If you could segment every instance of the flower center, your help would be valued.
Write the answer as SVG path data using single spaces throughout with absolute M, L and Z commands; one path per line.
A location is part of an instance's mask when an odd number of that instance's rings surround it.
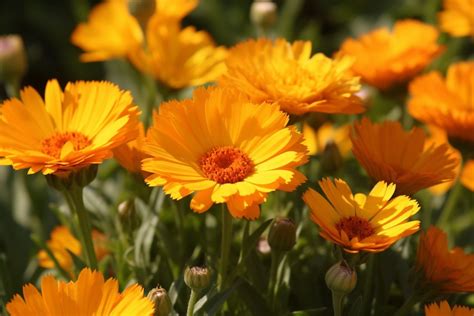
M 336 225 L 336 229 L 344 231 L 347 235 L 350 241 L 353 237 L 358 237 L 359 241 L 370 236 L 375 232 L 370 223 L 365 219 L 355 216 L 349 216 L 351 217 L 342 218 Z
M 42 150 L 44 153 L 59 159 L 61 156 L 61 152 L 64 145 L 69 142 L 73 147 L 75 151 L 81 150 L 91 144 L 91 142 L 86 136 L 79 132 L 66 132 L 62 133 L 57 133 L 48 138 L 44 139 L 41 143 L 42 147 Z
M 254 165 L 251 159 L 243 152 L 239 149 L 229 146 L 217 147 L 210 150 L 203 155 L 199 160 L 199 164 L 205 176 L 221 184 L 226 183 L 235 183 L 241 181 L 254 172 Z

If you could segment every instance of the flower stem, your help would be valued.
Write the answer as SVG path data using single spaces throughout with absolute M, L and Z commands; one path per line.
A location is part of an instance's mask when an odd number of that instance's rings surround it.
M 282 257 L 281 252 L 272 250 L 271 257 L 271 263 L 269 280 L 268 287 L 268 295 L 270 302 L 271 306 L 274 306 L 276 293 L 277 293 L 277 277 L 278 267 Z
M 335 292 L 337 291 L 332 291 L 332 298 L 333 306 L 334 316 L 342 316 L 343 304 L 343 300 L 345 295 L 343 293 Z
M 198 292 L 194 290 L 191 290 L 190 298 L 189 299 L 188 304 L 187 311 L 186 315 L 189 316 L 193 316 L 194 312 L 194 307 L 198 297 Z
M 363 290 L 363 296 L 362 305 L 361 309 L 362 315 L 370 315 L 371 306 L 372 298 L 372 286 L 374 270 L 375 260 L 375 256 L 373 255 L 369 255 L 367 263 L 367 272 L 365 278 L 365 282 Z
M 458 179 L 457 181 L 450 193 L 445 203 L 437 222 L 437 226 L 443 227 L 445 225 L 451 214 L 454 210 L 456 206 L 462 191 L 462 185 L 461 183 Z
M 64 191 L 64 195 L 70 195 L 65 197 L 70 203 L 73 210 L 77 215 L 81 234 L 81 240 L 83 248 L 85 251 L 86 262 L 89 267 L 97 270 L 97 261 L 94 249 L 92 238 L 92 232 L 91 225 L 87 210 L 84 205 L 83 198 L 83 189 L 80 187 L 74 186 L 68 191 Z
M 225 204 L 222 204 L 221 212 L 222 218 L 222 225 L 221 248 L 221 256 L 218 279 L 218 288 L 220 292 L 225 288 L 225 284 L 227 273 L 227 269 L 231 243 L 232 231 L 232 218 L 231 214 L 227 210 Z

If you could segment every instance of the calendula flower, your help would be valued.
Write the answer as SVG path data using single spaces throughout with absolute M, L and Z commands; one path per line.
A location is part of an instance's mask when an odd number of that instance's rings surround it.
M 82 252 L 82 248 L 80 242 L 74 237 L 66 226 L 59 226 L 52 230 L 50 240 L 46 242 L 48 247 L 51 251 L 61 267 L 66 271 L 72 273 L 74 261 L 70 253 L 80 257 Z M 94 244 L 94 249 L 98 260 L 100 260 L 108 254 L 108 250 L 105 246 L 105 235 L 96 230 L 92 230 L 92 237 Z M 39 267 L 48 268 L 55 268 L 54 260 L 53 262 L 45 250 L 41 250 L 38 254 Z
M 474 36 L 474 0 L 444 0 L 443 3 L 444 10 L 439 13 L 438 16 L 439 21 L 441 30 L 445 31 L 455 37 L 469 36 Z
M 441 144 L 435 144 L 426 141 L 426 135 L 422 129 L 416 127 L 409 131 L 405 131 L 399 122 L 391 122 L 387 121 L 380 124 L 374 124 L 369 119 L 365 118 L 354 124 L 354 131 L 351 135 L 354 155 L 370 176 L 377 181 L 381 180 L 397 184 L 397 194 L 412 194 L 424 188 L 455 179 L 458 166 L 460 162 L 459 155 L 447 143 Z
M 439 303 L 433 303 L 425 306 L 425 316 L 470 316 L 474 315 L 474 310 L 466 306 L 460 306 L 456 305 L 451 309 L 447 301 L 443 301 Z
M 176 200 L 195 192 L 190 208 L 199 213 L 207 211 L 214 203 L 226 203 L 229 211 L 235 217 L 253 219 L 259 217 L 259 205 L 265 201 L 268 193 L 277 190 L 291 191 L 306 180 L 305 176 L 294 169 L 307 161 L 307 148 L 302 144 L 303 139 L 294 126 L 286 127 L 288 116 L 279 110 L 278 105 L 260 104 L 253 104 L 243 95 L 233 90 L 221 88 L 198 89 L 194 93 L 193 100 L 173 101 L 162 104 L 159 109 L 159 113 L 155 113 L 153 126 L 149 129 L 144 150 L 152 157 L 144 160 L 142 169 L 153 174 L 145 180 L 151 186 L 164 186 L 164 191 Z
M 165 19 L 156 14 L 150 20 L 147 35 L 147 49 L 135 52 L 130 58 L 133 65 L 139 70 L 152 76 L 169 87 L 177 89 L 189 86 L 194 86 L 203 84 L 217 79 L 225 70 L 224 60 L 227 55 L 227 50 L 222 46 L 217 47 L 208 33 L 203 31 L 198 31 L 192 26 L 182 29 L 178 21 L 171 19 Z
M 138 126 L 138 134 L 137 138 L 125 144 L 118 147 L 113 150 L 114 157 L 119 163 L 123 167 L 132 173 L 141 173 L 141 161 L 149 156 L 143 152 L 143 148 L 145 141 L 145 133 L 143 123 L 140 122 Z
M 431 226 L 426 233 L 421 233 L 417 252 L 416 265 L 416 271 L 419 273 L 421 280 L 420 286 L 424 289 L 436 290 L 439 293 L 449 293 L 470 292 L 474 292 L 474 254 L 465 254 L 463 250 L 457 247 L 449 251 L 448 246 L 447 235 L 437 227 Z
M 417 74 L 427 66 L 436 57 L 442 52 L 443 48 L 437 44 L 438 32 L 434 27 L 415 20 L 402 20 L 396 22 L 391 32 L 388 28 L 380 28 L 363 35 L 357 39 L 348 38 L 344 41 L 337 56 L 351 56 L 356 59 L 352 67 L 353 72 L 361 77 L 364 82 L 381 89 L 386 89 L 397 83 L 403 82 Z
M 0 105 L 2 116 L 0 123 L 0 158 L 0 164 L 12 165 L 15 170 L 29 168 L 28 174 L 35 173 L 40 171 L 44 174 L 66 174 L 93 164 L 99 164 L 104 160 L 112 156 L 112 149 L 131 140 L 136 136 L 136 126 L 138 122 L 139 110 L 133 103 L 132 97 L 129 92 L 123 91 L 113 84 L 106 82 L 79 82 L 67 84 L 63 92 L 55 79 L 47 82 L 44 101 L 33 88 L 27 87 L 20 92 L 21 99 L 14 98 L 6 101 Z
M 305 139 L 305 143 L 308 148 L 310 155 L 316 155 L 321 154 L 324 150 L 327 144 L 332 143 L 336 144 L 342 156 L 344 157 L 348 155 L 351 149 L 352 143 L 351 145 L 350 136 L 349 138 L 351 126 L 349 125 L 336 126 L 330 123 L 326 123 L 321 126 L 315 131 L 309 124 L 305 123 L 303 126 L 303 134 Z
M 311 218 L 321 229 L 320 234 L 323 238 L 341 246 L 346 252 L 355 253 L 360 251 L 377 252 L 385 250 L 398 240 L 409 235 L 413 234 L 419 230 L 419 221 L 408 221 L 408 219 L 419 211 L 418 203 L 407 196 L 399 196 L 392 198 L 395 192 L 396 184 L 388 184 L 382 181 L 378 182 L 368 195 L 358 193 L 354 195 L 345 181 L 337 178 L 334 182 L 327 178 L 320 181 L 319 184 L 327 199 L 313 189 L 307 189 L 302 198 L 311 210 Z
M 279 103 L 282 110 L 291 114 L 299 115 L 309 112 L 342 113 L 359 113 L 364 111 L 362 100 L 355 94 L 360 90 L 359 78 L 348 73 L 354 59 L 345 57 L 334 59 L 329 58 L 320 53 L 311 56 L 311 41 L 297 41 L 292 44 L 283 39 L 272 40 L 268 39 L 259 39 L 257 40 L 248 40 L 232 48 L 226 61 L 227 71 L 220 80 L 220 85 L 238 88 L 256 103 L 267 102 Z
M 474 61 L 456 63 L 450 66 L 445 81 L 439 72 L 432 72 L 421 76 L 412 81 L 409 86 L 409 90 L 412 97 L 408 104 L 408 108 L 411 115 L 417 119 L 426 123 L 438 126 L 443 129 L 452 137 L 474 142 L 474 98 L 473 88 L 474 86 Z
M 85 268 L 80 273 L 76 282 L 67 282 L 57 280 L 52 276 L 44 276 L 41 281 L 42 294 L 32 284 L 28 284 L 23 287 L 23 298 L 17 293 L 13 298 L 6 306 L 8 312 L 11 316 L 42 315 L 58 316 L 63 315 L 100 316 L 126 315 L 129 316 L 151 316 L 155 313 L 153 303 L 144 296 L 143 288 L 137 284 L 131 285 L 120 294 L 117 280 L 111 278 L 105 281 L 103 275 L 99 272 Z

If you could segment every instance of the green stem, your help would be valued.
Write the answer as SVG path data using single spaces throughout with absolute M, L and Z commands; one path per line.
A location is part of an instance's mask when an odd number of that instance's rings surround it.
M 85 251 L 86 262 L 89 267 L 93 269 L 97 270 L 97 261 L 94 249 L 92 238 L 92 230 L 90 221 L 88 213 L 86 209 L 83 201 L 82 188 L 74 186 L 68 191 L 64 191 L 65 195 L 69 195 L 69 198 L 66 196 L 66 199 L 70 201 L 72 207 L 78 218 L 80 231 L 82 236 L 81 240 L 83 248 Z
M 191 290 L 190 298 L 189 299 L 188 304 L 187 311 L 186 315 L 189 316 L 193 316 L 194 312 L 194 307 L 198 297 L 198 292 L 194 290 Z
M 362 309 L 361 307 L 362 315 L 370 315 L 371 303 L 370 305 L 372 298 L 372 284 L 374 271 L 375 257 L 374 255 L 369 255 L 369 257 L 367 263 L 367 272 L 365 278 L 365 282 L 363 292 Z
M 458 179 L 456 183 L 450 193 L 445 203 L 437 222 L 437 226 L 443 227 L 447 222 L 450 217 L 456 206 L 462 191 L 462 185 L 461 183 Z
M 281 252 L 272 250 L 271 257 L 271 264 L 269 280 L 268 287 L 268 295 L 270 302 L 271 306 L 274 307 L 275 299 L 275 297 L 277 293 L 277 277 L 278 267 L 282 257 Z
M 343 300 L 345 295 L 341 293 L 334 291 L 332 291 L 332 298 L 333 306 L 334 316 L 342 316 L 343 304 Z
M 8 97 L 11 98 L 16 98 L 19 96 L 20 84 L 19 80 L 13 80 L 6 82 L 5 87 L 6 92 Z
M 225 284 L 227 273 L 228 260 L 229 258 L 231 244 L 232 230 L 232 218 L 231 214 L 227 210 L 225 204 L 222 204 L 221 212 L 222 218 L 222 225 L 221 248 L 221 254 L 218 281 L 218 288 L 220 292 L 225 288 Z

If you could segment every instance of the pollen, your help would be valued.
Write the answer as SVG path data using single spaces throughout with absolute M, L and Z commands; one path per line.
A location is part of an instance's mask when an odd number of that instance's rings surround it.
M 347 235 L 350 241 L 355 237 L 361 240 L 370 236 L 374 234 L 374 230 L 369 221 L 365 219 L 355 216 L 351 216 L 349 217 L 343 218 L 336 224 L 336 228 L 340 231 L 344 231 Z
M 65 144 L 69 142 L 73 145 L 74 150 L 77 151 L 89 146 L 91 142 L 86 136 L 79 132 L 65 132 L 63 133 L 57 133 L 48 138 L 44 139 L 41 143 L 42 147 L 42 152 L 58 159 L 61 157 L 61 152 Z
M 254 164 L 247 154 L 246 154 L 239 149 L 231 146 L 226 146 L 224 147 L 217 147 L 210 150 L 203 155 L 199 160 L 199 164 L 204 175 L 210 179 L 222 184 L 227 183 L 235 183 L 243 180 L 254 172 Z

